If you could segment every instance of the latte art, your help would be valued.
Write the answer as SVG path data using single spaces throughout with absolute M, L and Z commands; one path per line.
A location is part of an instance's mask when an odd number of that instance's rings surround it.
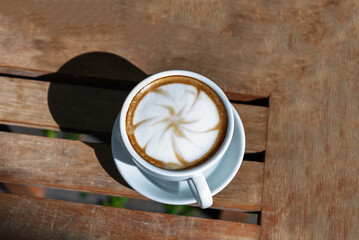
M 126 128 L 131 144 L 139 155 L 148 162 L 161 168 L 168 169 L 182 169 L 195 166 L 210 158 L 218 149 L 223 141 L 224 136 L 227 128 L 227 115 L 223 104 L 216 93 L 209 87 L 198 80 L 192 78 L 181 76 L 172 76 L 156 80 L 139 91 L 132 101 L 126 119 Z

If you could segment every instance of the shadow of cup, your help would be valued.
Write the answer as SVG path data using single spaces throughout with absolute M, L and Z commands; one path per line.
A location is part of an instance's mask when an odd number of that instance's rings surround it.
M 106 172 L 114 179 L 123 185 L 129 187 L 117 170 L 112 155 L 110 144 L 110 137 L 112 128 L 115 120 L 129 91 L 139 82 L 146 78 L 148 75 L 125 59 L 114 54 L 103 52 L 92 52 L 83 54 L 72 59 L 67 62 L 55 73 L 42 76 L 41 79 L 51 81 L 48 92 L 48 105 L 53 118 L 59 126 L 62 131 L 94 134 L 107 144 L 101 144 L 85 143 L 94 149 L 98 160 Z

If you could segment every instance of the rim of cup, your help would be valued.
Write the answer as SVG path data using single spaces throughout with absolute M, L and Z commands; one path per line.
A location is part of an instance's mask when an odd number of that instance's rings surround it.
M 234 123 L 232 106 L 225 94 L 214 82 L 200 74 L 184 70 L 169 70 L 154 74 L 146 78 L 134 87 L 125 99 L 120 113 L 119 124 L 119 128 L 120 134 L 126 149 L 135 161 L 136 162 L 146 169 L 152 172 L 163 176 L 182 177 L 189 176 L 209 168 L 219 161 L 226 151 L 232 139 L 234 127 Z M 218 151 L 208 160 L 198 166 L 192 168 L 181 170 L 171 170 L 163 169 L 149 163 L 145 160 L 135 151 L 130 142 L 126 130 L 126 121 L 127 111 L 132 100 L 139 90 L 153 81 L 167 76 L 185 76 L 194 78 L 203 82 L 213 89 L 218 95 L 224 104 L 227 114 L 228 122 L 226 135 L 224 140 Z

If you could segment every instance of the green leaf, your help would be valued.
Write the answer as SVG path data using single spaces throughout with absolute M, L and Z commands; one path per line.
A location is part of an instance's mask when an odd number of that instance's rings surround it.
M 120 197 L 109 196 L 108 199 L 108 200 L 103 201 L 101 204 L 101 205 L 106 206 L 110 206 L 119 208 L 123 208 L 124 206 L 129 200 L 128 198 Z
M 188 216 L 192 215 L 197 212 L 200 211 L 202 211 L 198 209 L 198 208 L 185 205 L 165 205 L 165 211 L 167 214 L 180 215 Z
M 78 140 L 79 138 L 79 134 L 75 133 L 67 133 L 66 135 L 66 139 L 74 140 Z
M 58 136 L 58 132 L 50 130 L 43 130 L 45 135 L 46 136 L 52 138 L 56 138 Z
M 81 192 L 80 191 L 79 195 L 81 198 L 85 198 L 89 195 L 87 193 Z

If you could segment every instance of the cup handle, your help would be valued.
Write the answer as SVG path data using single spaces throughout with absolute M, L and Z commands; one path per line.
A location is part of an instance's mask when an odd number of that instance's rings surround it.
M 202 174 L 195 176 L 188 179 L 187 181 L 192 192 L 199 206 L 203 209 L 210 207 L 213 203 L 213 200 L 212 195 L 205 178 Z

